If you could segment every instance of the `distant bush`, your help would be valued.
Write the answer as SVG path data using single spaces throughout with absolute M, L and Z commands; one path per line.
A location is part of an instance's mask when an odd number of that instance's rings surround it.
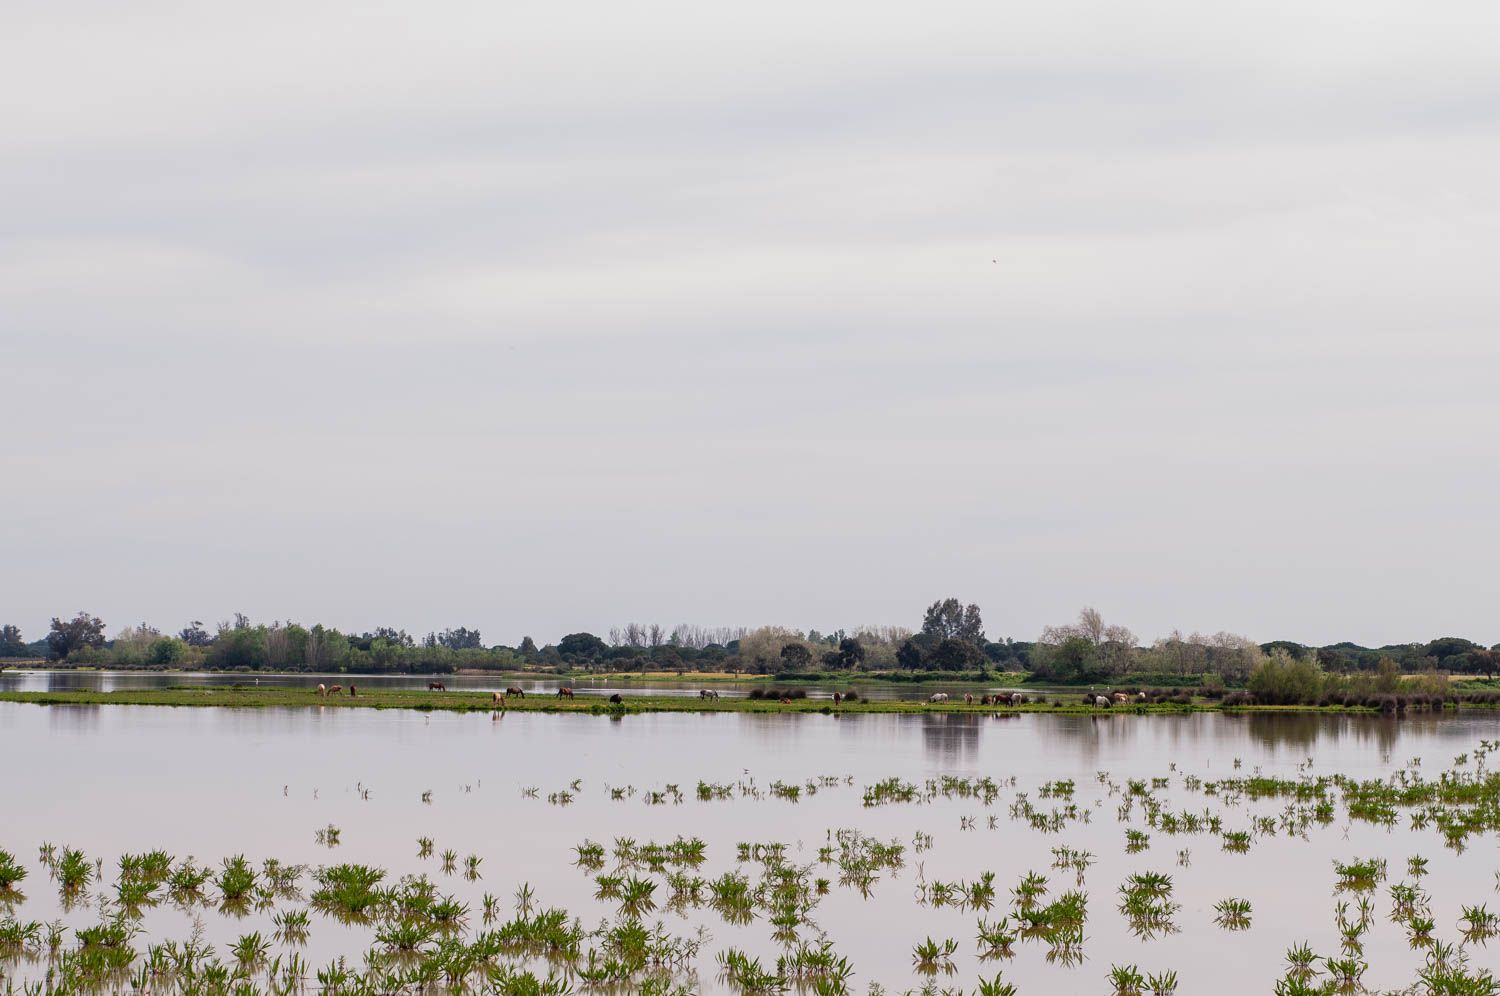
M 1310 658 L 1298 659 L 1279 647 L 1261 660 L 1252 670 L 1246 686 L 1257 702 L 1264 704 L 1316 704 L 1325 691 L 1325 676 L 1318 664 Z

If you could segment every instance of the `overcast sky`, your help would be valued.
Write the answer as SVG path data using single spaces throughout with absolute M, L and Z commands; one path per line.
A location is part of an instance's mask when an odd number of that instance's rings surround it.
M 51 616 L 87 608 L 116 629 L 143 618 L 167 630 L 237 612 L 351 628 L 477 626 L 491 644 L 641 621 L 818 627 L 919 623 L 923 605 L 948 594 L 981 604 L 990 636 L 1030 639 L 1089 603 L 1149 640 L 1176 627 L 1306 641 L 1378 644 L 1453 634 L 1500 642 L 1500 3 L 1477 2 L 767 2 L 182 3 L 9 0 L 0 24 L 0 618 L 38 639 Z

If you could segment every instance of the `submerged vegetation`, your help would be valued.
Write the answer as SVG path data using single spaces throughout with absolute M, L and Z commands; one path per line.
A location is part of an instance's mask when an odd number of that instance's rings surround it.
M 327 993 L 693 993 L 711 985 L 737 993 L 966 993 L 1014 995 L 1019 966 L 1046 973 L 1050 991 L 1174 994 L 1185 971 L 1172 938 L 1189 929 L 1208 930 L 1250 990 L 1283 994 L 1397 992 L 1414 996 L 1498 996 L 1487 945 L 1500 931 L 1500 917 L 1478 892 L 1500 887 L 1489 868 L 1465 880 L 1470 891 L 1434 897 L 1434 858 L 1404 849 L 1381 855 L 1343 844 L 1353 827 L 1405 831 L 1399 844 L 1429 842 L 1453 860 L 1485 861 L 1500 827 L 1500 773 L 1489 768 L 1500 742 L 1483 740 L 1429 776 L 1416 761 L 1377 777 L 1315 771 L 1311 758 L 1290 778 L 1228 763 L 1212 775 L 1169 769 L 1147 777 L 1059 778 L 1024 786 L 1018 778 L 952 774 L 868 781 L 830 774 L 761 783 L 747 773 L 727 783 L 586 786 L 580 778 L 554 793 L 523 787 L 516 806 L 571 806 L 587 795 L 596 806 L 645 806 L 669 825 L 682 806 L 803 806 L 832 799 L 847 813 L 926 827 L 881 837 L 854 826 L 830 826 L 813 840 L 768 838 L 749 831 L 722 848 L 691 834 L 575 838 L 552 849 L 562 879 L 579 882 L 593 901 L 573 910 L 545 899 L 528 882 L 474 899 L 485 856 L 445 845 L 440 827 L 417 840 L 418 873 L 352 861 L 314 866 L 235 853 L 206 864 L 159 849 L 118 855 L 112 880 L 105 861 L 68 844 L 40 843 L 36 858 L 69 921 L 28 918 L 21 884 L 33 881 L 16 851 L 0 849 L 0 992 L 83 992 L 272 994 Z M 1280 965 L 1252 964 L 1235 947 L 1256 939 L 1253 871 L 1320 837 L 1337 854 L 1306 890 L 1305 940 L 1291 946 Z M 900 978 L 872 978 L 847 945 L 859 927 L 847 915 L 873 899 L 906 895 L 911 903 L 900 923 L 910 960 Z M 1244 893 L 1195 906 L 1188 890 L 1202 877 L 1188 859 L 1192 837 L 1220 843 Z M 995 866 L 931 875 L 951 835 L 996 833 Z M 1421 966 L 1396 989 L 1365 987 L 1386 953 L 1415 951 Z M 1119 854 L 1099 856 L 1070 837 L 1113 818 Z M 174 907 L 193 925 L 184 937 L 152 936 L 150 910 Z M 1099 935 L 1118 930 L 1130 937 L 1131 955 L 1113 962 L 1098 955 Z M 1034 834 L 1051 858 L 1032 868 L 1011 858 Z M 339 952 L 314 962 L 307 952 L 326 936 Z M 544 856 L 528 852 L 520 865 L 528 871 Z M 938 813 L 957 820 L 945 829 L 933 822 Z M 357 847 L 358 826 L 341 831 Z M 331 823 L 318 832 L 326 852 Z

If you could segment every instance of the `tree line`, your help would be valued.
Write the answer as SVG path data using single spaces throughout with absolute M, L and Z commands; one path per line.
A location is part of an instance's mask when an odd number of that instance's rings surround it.
M 15 625 L 0 625 L 0 659 L 41 659 L 72 666 L 371 673 L 448 673 L 463 669 L 646 672 L 710 671 L 737 674 L 868 672 L 916 676 L 1025 672 L 1040 680 L 1072 685 L 1124 680 L 1245 685 L 1259 669 L 1297 665 L 1335 674 L 1445 672 L 1492 676 L 1500 665 L 1500 645 L 1489 647 L 1457 636 L 1372 648 L 1345 642 L 1317 648 L 1282 640 L 1259 643 L 1235 634 L 1172 633 L 1147 644 L 1122 625 L 1108 623 L 1097 610 L 1085 607 L 1074 621 L 1045 627 L 1036 641 L 988 638 L 979 606 L 949 597 L 928 605 L 916 630 L 900 626 L 867 626 L 825 633 L 772 626 L 734 628 L 632 623 L 610 629 L 607 638 L 580 631 L 539 647 L 528 635 L 514 645 L 486 645 L 478 628 L 455 627 L 417 637 L 392 626 L 355 634 L 324 625 L 289 622 L 255 623 L 240 613 L 210 629 L 196 620 L 172 634 L 143 623 L 126 626 L 110 638 L 103 620 L 87 612 L 55 618 L 44 637 L 28 643 Z

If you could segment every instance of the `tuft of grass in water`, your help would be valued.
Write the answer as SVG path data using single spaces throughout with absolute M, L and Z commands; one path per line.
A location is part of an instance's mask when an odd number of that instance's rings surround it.
M 1247 899 L 1230 897 L 1220 901 L 1214 907 L 1216 912 L 1215 921 L 1222 928 L 1234 931 L 1247 929 L 1250 925 L 1250 917 L 1252 910 L 1252 904 Z
M 374 911 L 384 898 L 379 886 L 385 875 L 385 870 L 357 864 L 343 864 L 320 869 L 313 875 L 318 885 L 309 898 L 313 907 L 329 914 L 346 918 L 361 918 Z
M 1003 981 L 1001 976 L 997 975 L 993 980 L 978 979 L 977 996 L 1017 996 L 1018 991 L 1015 985 Z
M 232 904 L 245 900 L 255 887 L 257 878 L 256 872 L 242 854 L 224 859 L 216 884 L 224 902 Z
M 1106 978 L 1116 996 L 1141 996 L 1146 981 L 1135 965 L 1114 965 L 1110 970 Z
M 8 893 L 13 891 L 15 886 L 27 877 L 27 869 L 19 864 L 10 852 L 0 849 L 0 893 Z
M 1148 974 L 1146 981 L 1146 989 L 1154 996 L 1169 996 L 1177 991 L 1178 983 L 1178 977 L 1176 971 L 1168 971 L 1164 972 Z
M 1493 937 L 1500 928 L 1500 918 L 1495 913 L 1488 911 L 1484 904 L 1476 906 L 1463 905 L 1460 920 L 1463 934 L 1467 940 L 1483 940 Z
M 308 939 L 310 918 L 307 909 L 278 911 L 272 915 L 272 921 L 275 928 L 275 938 L 283 944 L 296 945 L 305 944 Z
M 951 973 L 957 969 L 952 959 L 958 948 L 958 942 L 950 938 L 939 942 L 928 936 L 913 948 L 913 960 L 919 971 L 930 973 L 940 971 Z
M 233 955 L 243 970 L 254 971 L 262 965 L 270 948 L 270 943 L 257 932 L 241 935 L 232 948 Z
M 75 893 L 87 887 L 94 877 L 94 870 L 81 850 L 64 847 L 61 854 L 50 868 L 55 878 L 59 883 L 62 890 L 67 893 Z

